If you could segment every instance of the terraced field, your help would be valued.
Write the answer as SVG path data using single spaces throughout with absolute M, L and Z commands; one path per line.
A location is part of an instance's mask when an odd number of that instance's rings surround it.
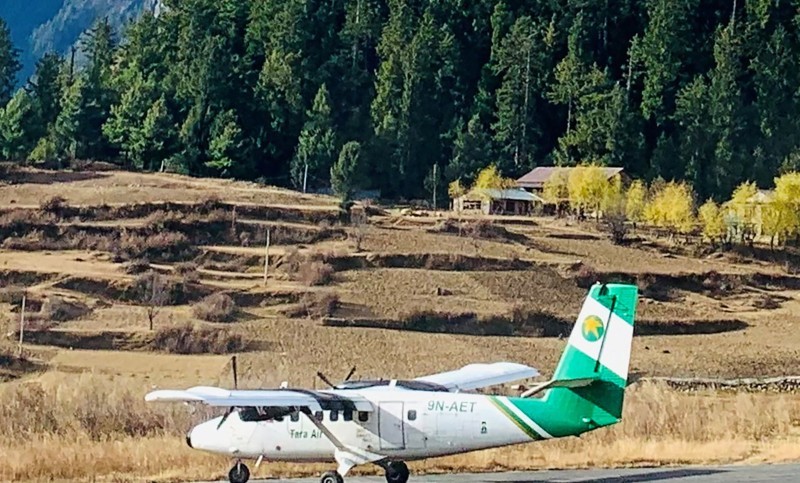
M 115 172 L 52 173 L 28 170 L 12 172 L 0 188 L 0 312 L 4 326 L 3 353 L 13 353 L 18 333 L 22 293 L 26 294 L 25 360 L 0 359 L 1 390 L 16 391 L 34 384 L 47 389 L 89 377 L 138 394 L 157 386 L 230 383 L 229 354 L 239 353 L 242 386 L 320 384 L 314 373 L 320 369 L 336 378 L 356 364 L 359 377 L 411 376 L 455 367 L 468 362 L 510 359 L 534 365 L 547 375 L 554 367 L 589 284 L 598 281 L 635 281 L 642 290 L 631 368 L 639 376 L 765 377 L 800 373 L 800 279 L 762 254 L 692 256 L 690 248 L 638 232 L 628 246 L 616 246 L 591 222 L 581 225 L 548 218 L 447 218 L 446 214 L 404 217 L 399 210 L 367 207 L 368 223 L 355 224 L 339 211 L 336 200 L 246 183 Z M 223 293 L 237 306 L 222 322 L 202 320 L 198 307 Z M 154 302 L 152 276 L 169 296 Z M 268 276 L 264 284 L 265 244 L 270 233 Z M 30 451 L 46 430 L 31 429 Z M 0 453 L 18 445 L 19 440 L 0 441 Z M 161 428 L 169 436 L 178 424 Z

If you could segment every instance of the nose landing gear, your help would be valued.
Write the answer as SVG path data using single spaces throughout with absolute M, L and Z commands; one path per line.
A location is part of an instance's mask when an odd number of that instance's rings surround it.
M 320 483 L 343 483 L 344 481 L 343 477 L 336 471 L 328 471 L 321 476 Z
M 229 480 L 230 483 L 247 483 L 250 477 L 250 472 L 248 467 L 240 461 L 237 461 L 231 469 L 228 474 Z

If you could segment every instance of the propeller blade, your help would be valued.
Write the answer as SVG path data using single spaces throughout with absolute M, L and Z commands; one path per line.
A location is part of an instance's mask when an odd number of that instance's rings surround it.
M 218 430 L 224 423 L 233 411 L 234 407 L 230 407 L 226 413 L 224 414 L 219 423 L 217 427 Z
M 347 375 L 344 380 L 345 382 L 350 380 L 350 379 L 354 374 L 356 370 L 356 366 L 354 365 L 351 369 L 349 373 Z
M 234 355 L 231 360 L 232 368 L 233 379 L 234 389 L 238 389 L 238 383 L 237 362 L 237 357 L 238 356 Z
M 325 383 L 329 386 L 334 389 L 337 387 L 332 383 L 330 381 L 322 372 L 318 371 L 317 376 Z

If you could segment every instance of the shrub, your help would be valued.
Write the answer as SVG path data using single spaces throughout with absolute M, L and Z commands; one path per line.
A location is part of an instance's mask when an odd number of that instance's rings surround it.
M 60 196 L 54 196 L 50 198 L 43 201 L 40 205 L 41 211 L 59 216 L 61 216 L 65 209 L 68 208 L 67 201 L 66 199 Z
M 185 283 L 194 283 L 198 282 L 200 278 L 200 274 L 198 270 L 198 264 L 194 262 L 184 262 L 174 265 L 174 273 L 182 277 Z
M 91 309 L 84 303 L 76 301 L 69 301 L 57 296 L 49 296 L 44 302 L 41 307 L 40 316 L 44 319 L 52 321 L 62 322 L 77 319 L 91 312 Z
M 245 344 L 241 335 L 222 329 L 197 327 L 190 323 L 181 325 L 161 328 L 156 331 L 152 344 L 152 349 L 177 354 L 226 354 L 239 352 L 245 349 Z
M 286 312 L 286 315 L 293 317 L 306 317 L 314 319 L 320 319 L 332 316 L 337 308 L 340 306 L 340 299 L 337 294 L 329 293 L 308 293 L 303 295 L 295 309 Z
M 332 265 L 319 261 L 309 261 L 300 265 L 298 272 L 298 276 L 300 281 L 309 286 L 317 286 L 326 285 L 332 282 L 335 271 Z
M 189 239 L 182 233 L 168 231 L 156 233 L 148 236 L 124 233 L 112 247 L 112 252 L 118 260 L 129 260 L 139 258 L 148 258 L 152 260 L 176 260 L 185 258 L 194 252 L 194 248 Z
M 150 268 L 150 264 L 149 260 L 142 258 L 138 259 L 135 259 L 126 264 L 125 269 L 125 273 L 134 275 L 141 274 L 147 272 Z
M 229 295 L 222 293 L 216 293 L 206 297 L 193 306 L 193 314 L 197 317 L 203 320 L 213 322 L 227 322 L 233 319 L 237 309 L 235 302 Z

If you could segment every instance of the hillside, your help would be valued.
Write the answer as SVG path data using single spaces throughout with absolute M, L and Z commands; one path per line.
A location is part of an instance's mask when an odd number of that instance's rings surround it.
M 512 360 L 534 365 L 547 377 L 553 369 L 588 286 L 598 280 L 636 282 L 642 289 L 632 356 L 632 372 L 639 376 L 761 377 L 800 373 L 800 279 L 758 254 L 693 256 L 689 245 L 675 244 L 641 229 L 629 246 L 616 246 L 590 222 L 578 224 L 552 218 L 508 217 L 449 218 L 445 212 L 412 217 L 393 207 L 356 206 L 353 217 L 342 216 L 335 199 L 249 183 L 140 173 L 9 169 L 0 188 L 0 304 L 6 338 L 0 342 L 0 427 L 0 455 L 12 463 L 0 469 L 1 480 L 66 479 L 107 476 L 154 480 L 217 478 L 228 462 L 188 450 L 181 438 L 194 415 L 178 407 L 146 407 L 141 394 L 154 387 L 230 384 L 230 354 L 238 354 L 241 387 L 274 386 L 285 380 L 295 386 L 319 387 L 316 370 L 338 379 L 355 364 L 357 377 L 415 376 L 481 361 Z M 691 396 L 646 383 L 630 387 L 624 425 L 581 440 L 509 449 L 418 464 L 417 470 L 525 468 L 635 464 L 658 456 L 658 464 L 746 461 L 751 458 L 775 461 L 795 457 L 800 405 L 782 395 L 723 395 L 705 390 Z M 14 358 L 23 293 L 26 301 L 24 359 Z M 314 473 L 318 466 L 268 465 L 268 472 L 283 475 Z M 263 281 L 267 229 L 270 235 L 268 282 Z M 36 465 L 30 458 L 47 454 L 51 465 Z M 586 446 L 608 448 L 608 453 L 586 451 Z
M 38 0 L 34 2 L 6 1 L 0 3 L 0 15 L 8 24 L 11 30 L 13 42 L 21 52 L 22 71 L 18 74 L 21 83 L 32 74 L 35 63 L 44 54 L 51 51 L 64 55 L 68 53 L 70 47 L 76 44 L 81 34 L 99 19 L 106 18 L 118 29 L 137 16 L 144 10 L 153 10 L 159 0 Z

